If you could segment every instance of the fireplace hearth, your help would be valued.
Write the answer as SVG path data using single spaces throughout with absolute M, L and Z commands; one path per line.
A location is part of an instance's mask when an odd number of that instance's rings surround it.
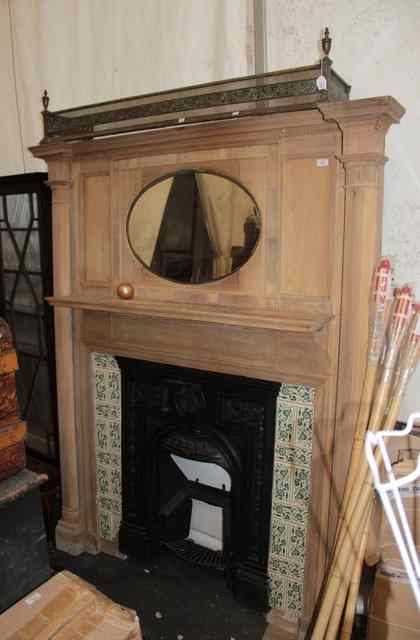
M 223 567 L 228 585 L 237 596 L 262 609 L 268 607 L 268 582 L 267 569 L 269 548 L 276 402 L 280 387 L 277 383 L 125 358 L 117 358 L 121 373 L 122 405 L 122 519 L 119 538 L 120 551 L 135 557 L 146 557 L 159 553 L 164 546 L 201 564 L 206 557 L 209 565 Z M 223 552 L 199 549 L 188 540 L 193 500 L 198 500 L 221 508 L 223 513 Z M 227 472 L 231 480 L 230 492 L 225 487 L 217 488 L 186 477 L 174 460 L 174 456 L 185 459 L 216 464 Z

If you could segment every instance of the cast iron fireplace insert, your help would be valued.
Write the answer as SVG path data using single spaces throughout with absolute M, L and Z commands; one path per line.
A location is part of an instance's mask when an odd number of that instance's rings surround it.
M 276 402 L 280 387 L 279 383 L 118 357 L 121 373 L 122 395 L 122 519 L 119 537 L 120 551 L 134 557 L 150 557 L 166 547 L 182 547 L 189 533 L 193 498 L 221 507 L 223 511 L 223 551 L 219 554 L 228 585 L 237 597 L 260 609 L 268 608 L 268 583 L 267 568 L 269 548 Z M 173 455 L 188 459 L 214 463 L 226 470 L 231 479 L 231 491 L 212 487 L 187 479 L 173 460 Z

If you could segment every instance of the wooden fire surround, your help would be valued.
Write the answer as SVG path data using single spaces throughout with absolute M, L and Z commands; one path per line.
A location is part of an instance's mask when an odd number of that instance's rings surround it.
M 373 266 L 380 249 L 385 136 L 391 124 L 398 123 L 405 110 L 390 96 L 360 100 L 320 104 L 315 109 L 194 125 L 80 142 L 43 143 L 31 149 L 34 155 L 47 161 L 53 196 L 55 311 L 63 512 L 56 532 L 58 546 L 72 553 L 106 549 L 97 534 L 93 406 L 90 354 L 94 351 L 264 379 L 308 384 L 316 388 L 316 419 L 314 427 L 309 535 L 305 580 L 305 616 L 310 617 L 321 583 L 343 486 L 361 387 L 368 332 L 368 294 Z M 214 170 L 239 180 L 255 197 L 262 214 L 262 236 L 255 254 L 241 270 L 216 283 L 199 285 L 177 285 L 150 274 L 133 256 L 126 238 L 126 220 L 130 204 L 141 188 L 157 176 L 188 167 Z M 116 287 L 126 281 L 135 287 L 135 298 L 125 302 L 116 296 Z

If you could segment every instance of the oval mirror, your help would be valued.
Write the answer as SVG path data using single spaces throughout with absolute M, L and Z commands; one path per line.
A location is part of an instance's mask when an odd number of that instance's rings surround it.
M 244 187 L 229 178 L 218 174 L 197 170 L 184 170 L 161 178 L 146 186 L 136 198 L 130 210 L 127 225 L 128 238 L 131 248 L 138 259 L 155 274 L 177 282 L 188 283 L 207 283 L 225 277 L 240 268 L 250 257 L 254 251 L 260 234 L 261 218 L 256 202 Z

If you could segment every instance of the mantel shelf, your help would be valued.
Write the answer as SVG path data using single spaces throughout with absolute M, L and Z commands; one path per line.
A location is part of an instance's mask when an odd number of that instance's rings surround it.
M 131 300 L 87 299 L 80 297 L 64 296 L 66 297 L 51 297 L 46 300 L 54 306 L 94 311 L 114 313 L 122 315 L 133 315 L 208 323 L 238 326 L 248 328 L 257 328 L 296 333 L 314 333 L 319 331 L 332 319 L 333 315 L 317 311 L 312 313 L 286 315 L 283 311 L 275 312 L 270 310 L 260 309 L 258 311 L 229 307 L 205 305 L 197 305 L 169 302 L 158 302 Z

